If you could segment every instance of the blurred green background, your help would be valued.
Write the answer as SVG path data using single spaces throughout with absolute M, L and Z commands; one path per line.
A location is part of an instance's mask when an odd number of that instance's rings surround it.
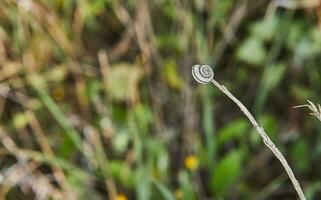
M 0 0 L 0 199 L 47 199 L 176 200 L 213 199 L 218 200 L 259 199 L 297 199 L 296 194 L 281 164 L 265 146 L 258 135 L 237 107 L 215 87 L 196 84 L 191 75 L 191 66 L 199 63 L 214 66 L 215 79 L 222 83 L 246 105 L 287 158 L 309 199 L 321 199 L 321 123 L 304 109 L 294 109 L 293 106 L 304 104 L 309 99 L 317 103 L 321 102 L 321 6 L 319 0 L 302 1 L 288 0 L 194 0 Z

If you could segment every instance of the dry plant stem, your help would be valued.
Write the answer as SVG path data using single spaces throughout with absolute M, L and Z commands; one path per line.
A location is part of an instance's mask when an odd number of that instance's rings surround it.
M 299 183 L 295 177 L 295 176 L 292 170 L 287 161 L 283 155 L 280 151 L 275 145 L 266 133 L 263 128 L 263 127 L 259 126 L 255 119 L 245 106 L 232 94 L 222 85 L 213 79 L 211 82 L 234 102 L 237 104 L 237 105 L 245 115 L 250 121 L 264 141 L 264 143 L 274 154 L 280 161 L 283 166 L 285 169 L 294 187 L 301 200 L 306 200 L 306 198 L 303 192 Z
M 293 107 L 295 108 L 308 107 L 309 110 L 310 108 L 311 113 L 308 114 L 315 116 L 317 119 L 321 121 L 321 105 L 319 104 L 317 104 L 317 107 L 312 101 L 308 100 L 307 100 L 309 104 L 301 105 Z

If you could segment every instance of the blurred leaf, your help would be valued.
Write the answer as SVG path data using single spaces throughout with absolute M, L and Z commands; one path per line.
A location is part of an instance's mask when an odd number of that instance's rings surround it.
M 133 188 L 135 184 L 134 172 L 128 165 L 125 161 L 119 160 L 113 160 L 109 163 L 111 170 L 112 174 L 115 180 L 121 184 L 121 185 L 126 187 L 127 188 Z
M 208 49 L 209 49 L 207 41 L 205 36 L 204 33 L 201 28 L 202 28 L 201 25 L 197 25 L 200 26 L 197 28 L 195 36 L 194 36 L 196 41 L 198 52 L 199 50 L 199 55 L 198 55 L 201 62 L 207 63 L 210 56 L 209 53 Z
M 311 162 L 311 156 L 310 158 L 311 153 L 308 143 L 304 140 L 300 140 L 296 143 L 294 144 L 291 150 L 291 156 L 295 165 L 294 165 L 296 169 L 302 173 L 306 171 L 309 167 Z
M 61 158 L 68 159 L 74 150 L 75 149 L 74 146 L 72 139 L 67 135 L 63 135 L 61 138 L 61 140 L 58 147 L 57 152 L 57 156 L 59 156 Z
M 261 80 L 259 87 L 259 91 L 255 104 L 254 109 L 256 114 L 261 113 L 263 108 L 270 93 L 274 88 L 278 86 L 282 79 L 284 75 L 286 70 L 286 66 L 282 63 L 274 63 L 269 65 L 265 65 L 264 71 Z
M 177 17 L 177 12 L 176 7 L 175 7 L 173 2 L 169 1 L 167 2 L 166 2 L 163 8 L 163 11 L 166 16 L 173 20 L 175 20 L 179 17 Z
M 321 50 L 321 29 L 318 27 L 316 27 L 312 29 L 311 31 L 312 37 L 313 42 L 314 40 L 314 45 L 319 49 L 317 50 Z
M 242 171 L 242 153 L 240 150 L 236 150 L 231 152 L 222 158 L 213 171 L 214 173 L 211 180 L 211 184 L 214 189 L 214 192 L 218 194 L 220 196 L 224 193 L 228 191 L 232 184 L 234 184 L 237 178 L 241 175 Z
M 303 24 L 301 21 L 294 21 L 290 27 L 289 28 L 289 33 L 286 38 L 286 43 L 289 49 L 293 51 L 296 49 L 298 42 L 302 37 L 304 29 Z
M 113 118 L 116 121 L 120 123 L 125 123 L 127 119 L 128 115 L 128 113 L 127 108 L 122 105 L 114 104 L 112 108 L 112 112 Z
M 168 170 L 170 165 L 168 151 L 167 153 L 166 149 L 164 149 L 160 152 L 159 153 L 157 157 L 157 168 L 160 173 L 160 176 L 164 178 L 166 178 L 166 176 L 168 172 L 167 170 Z
M 278 19 L 276 15 L 272 15 L 274 16 L 268 16 L 252 24 L 250 28 L 251 29 L 251 33 L 254 37 L 259 39 L 268 41 L 271 40 L 275 32 L 277 27 Z
M 222 128 L 218 133 L 218 145 L 220 146 L 228 142 L 233 139 L 237 139 L 243 136 L 249 128 L 250 126 L 248 122 L 246 120 L 242 119 L 238 119 L 231 122 Z
M 263 75 L 262 79 L 262 83 L 263 87 L 264 88 L 269 91 L 270 90 L 271 90 L 278 86 L 284 75 L 286 70 L 286 66 L 282 63 L 279 63 L 268 66 L 267 67 L 267 68 Z
M 151 187 L 149 177 L 149 170 L 145 167 L 147 166 L 140 166 L 136 171 L 135 183 L 137 196 L 137 199 L 144 200 L 149 200 L 151 196 Z
M 106 5 L 112 1 L 113 0 L 92 0 L 87 3 L 84 2 L 81 3 L 86 5 L 87 6 L 84 6 L 84 16 L 85 20 L 89 22 L 90 21 L 94 21 L 93 18 L 102 13 L 106 9 Z M 89 4 L 87 5 L 85 4 Z
M 235 74 L 238 81 L 238 82 L 242 83 L 243 82 L 247 82 L 249 78 L 250 73 L 247 71 L 247 67 L 245 66 L 240 66 L 237 70 L 237 72 Z
M 13 125 L 16 127 L 14 128 L 20 129 L 25 127 L 29 122 L 29 121 L 25 113 L 18 113 L 14 115 L 13 118 Z
M 43 76 L 45 80 L 50 81 L 55 81 L 59 82 L 64 80 L 68 74 L 68 68 L 65 66 L 56 66 L 47 71 L 46 72 Z
M 264 62 L 266 55 L 266 51 L 262 42 L 262 41 L 254 37 L 252 37 L 247 39 L 242 43 L 237 52 L 237 55 L 238 59 L 242 60 L 249 63 L 249 64 L 256 65 L 262 65 Z
M 216 146 L 215 148 L 216 133 L 214 133 L 214 125 L 213 120 L 214 122 L 213 105 L 213 98 L 211 98 L 211 96 L 209 92 L 210 88 L 206 87 L 202 87 L 202 93 L 203 113 L 203 128 L 205 132 L 206 143 L 206 147 L 205 151 L 207 151 L 207 159 L 206 159 L 210 165 L 212 164 L 215 159 L 215 154 Z
M 155 179 L 152 179 L 152 181 L 155 185 L 162 195 L 164 197 L 161 199 L 168 200 L 175 200 L 175 198 L 171 191 L 168 189 L 167 189 L 165 185 Z
M 154 141 L 156 140 L 148 138 L 147 140 L 146 138 L 146 148 L 148 151 L 148 155 L 149 159 L 153 161 L 153 163 L 157 166 L 155 166 L 157 170 L 158 175 L 162 175 L 163 174 L 158 174 L 164 172 L 168 169 L 169 163 L 167 150 L 163 142 L 160 140 Z M 167 177 L 159 177 L 160 179 L 164 178 L 165 179 Z
M 183 170 L 181 171 L 180 171 L 178 175 L 178 180 L 180 185 L 180 189 L 181 187 L 183 191 L 184 200 L 193 200 L 197 199 L 196 196 L 195 191 L 192 184 L 191 185 L 192 180 L 190 179 L 188 174 L 187 171 Z
M 210 18 L 209 24 L 212 25 L 213 25 L 219 20 L 226 20 L 226 16 L 233 7 L 233 4 L 234 6 L 236 2 L 233 0 L 229 0 L 231 1 L 219 1 L 215 2 L 215 5 L 211 13 Z
M 129 134 L 126 131 L 122 130 L 124 131 L 119 131 L 115 134 L 113 139 L 113 143 L 112 143 L 115 150 L 117 152 L 121 154 L 125 152 L 127 149 L 127 148 L 130 138 Z
M 301 38 L 301 39 L 299 42 L 298 41 L 294 50 L 294 62 L 298 65 L 302 65 L 304 61 L 312 56 L 316 53 L 316 49 L 314 47 L 313 41 L 312 41 L 309 39 L 305 38 Z
M 138 92 L 138 83 L 141 78 L 143 74 L 142 68 L 138 67 L 138 66 L 127 63 L 120 63 L 118 64 L 114 64 L 110 69 L 110 74 L 107 76 L 109 77 L 108 82 L 108 86 L 109 92 L 112 98 L 116 100 L 124 101 L 128 101 L 133 100 L 139 95 Z
M 153 118 L 153 114 L 148 105 L 144 105 L 140 104 L 136 106 L 133 111 L 137 125 L 141 134 L 147 134 L 148 132 L 149 126 L 151 122 L 152 124 Z
M 87 93 L 91 101 L 92 101 L 96 104 L 99 104 L 100 98 L 100 93 L 102 90 L 103 89 L 102 82 L 99 82 L 101 81 L 94 79 L 96 80 L 92 80 L 88 81 L 87 88 Z
M 165 61 L 163 69 L 163 75 L 165 79 L 169 85 L 170 86 L 175 89 L 181 89 L 182 85 L 182 81 L 180 77 L 178 72 L 177 71 L 177 65 L 174 59 L 169 59 Z
M 184 44 L 182 38 L 177 36 L 178 35 L 165 34 L 163 35 L 158 35 L 156 38 L 156 44 L 158 48 L 161 51 L 171 54 L 181 54 L 181 53 L 183 50 Z

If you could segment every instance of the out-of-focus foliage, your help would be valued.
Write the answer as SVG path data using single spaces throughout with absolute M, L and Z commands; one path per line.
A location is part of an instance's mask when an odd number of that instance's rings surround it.
M 116 200 L 137 199 L 141 200 L 156 199 L 174 200 L 215 199 L 296 199 L 296 194 L 281 165 L 263 145 L 261 139 L 234 104 L 213 87 L 197 85 L 191 76 L 191 65 L 202 63 L 214 66 L 215 79 L 227 86 L 255 115 L 265 129 L 287 158 L 309 199 L 320 199 L 321 133 L 321 123 L 300 109 L 293 109 L 294 105 L 302 105 L 308 99 L 321 103 L 321 6 L 319 1 L 268 0 L 199 0 L 195 1 L 177 0 L 82 0 L 1 0 L 0 5 L 0 199 L 111 199 Z

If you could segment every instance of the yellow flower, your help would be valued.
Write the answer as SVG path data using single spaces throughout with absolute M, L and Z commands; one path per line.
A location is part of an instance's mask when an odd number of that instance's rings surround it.
M 183 198 L 183 194 L 182 190 L 178 189 L 175 191 L 175 195 L 176 199 L 182 199 Z
M 117 194 L 116 200 L 128 200 L 128 198 L 123 194 L 119 194 L 118 196 Z
M 55 100 L 59 101 L 63 99 L 65 95 L 64 89 L 62 87 L 58 87 L 54 89 L 52 93 L 53 96 Z
M 188 155 L 185 159 L 185 167 L 188 169 L 193 170 L 197 168 L 199 163 L 199 162 L 198 158 L 194 155 L 190 154 L 192 155 Z

